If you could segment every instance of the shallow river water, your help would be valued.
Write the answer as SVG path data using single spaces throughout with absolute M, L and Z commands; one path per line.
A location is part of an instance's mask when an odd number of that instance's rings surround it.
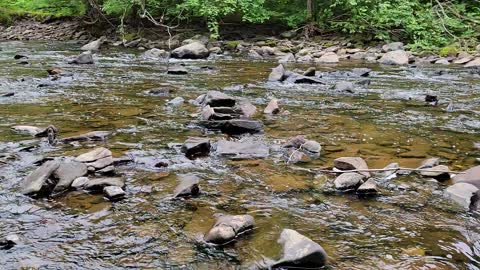
M 362 156 L 371 168 L 381 168 L 395 161 L 404 167 L 418 167 L 425 158 L 438 157 L 455 172 L 475 166 L 480 153 L 472 144 L 480 140 L 480 75 L 457 67 L 429 66 L 407 67 L 383 67 L 378 65 L 352 62 L 332 66 L 318 65 L 317 70 L 325 72 L 326 87 L 311 85 L 285 85 L 265 82 L 275 62 L 253 62 L 235 58 L 212 61 L 185 61 L 189 75 L 165 75 L 166 65 L 157 61 L 142 59 L 137 51 L 104 50 L 95 55 L 96 65 L 77 66 L 65 64 L 64 57 L 78 54 L 79 45 L 72 43 L 2 42 L 0 46 L 0 95 L 14 91 L 14 97 L 0 97 L 0 153 L 5 159 L 0 165 L 0 238 L 11 233 L 19 234 L 23 243 L 9 250 L 0 250 L 0 268 L 79 269 L 223 269 L 247 268 L 263 257 L 278 258 L 282 247 L 276 242 L 282 228 L 294 229 L 322 245 L 330 256 L 329 269 L 480 269 L 480 223 L 477 213 L 468 213 L 448 202 L 441 193 L 448 185 L 414 175 L 397 177 L 381 188 L 379 196 L 367 199 L 333 191 L 329 186 L 335 175 L 314 174 L 297 168 L 331 167 L 335 158 L 345 156 Z M 168 147 L 168 143 L 183 143 L 188 136 L 207 136 L 215 140 L 226 135 L 204 131 L 196 125 L 197 118 L 190 116 L 199 109 L 187 102 L 175 109 L 166 106 L 167 101 L 179 95 L 189 101 L 209 90 L 220 90 L 234 96 L 245 96 L 258 108 L 255 118 L 265 122 L 264 134 L 256 135 L 270 145 L 270 156 L 264 160 L 232 161 L 215 156 L 189 161 L 175 148 Z M 118 168 L 117 173 L 127 179 L 127 199 L 112 203 L 97 195 L 72 192 L 58 198 L 35 200 L 20 194 L 17 189 L 25 176 L 35 168 L 34 162 L 44 157 L 71 156 L 86 152 L 97 146 L 104 146 L 112 150 L 115 157 L 129 156 L 136 162 Z M 217 213 L 254 215 L 256 223 L 253 233 L 243 236 L 234 243 L 223 248 L 206 246 L 197 240 L 212 227 Z M 99 130 L 114 131 L 108 142 L 50 146 L 43 140 L 12 133 L 9 127 L 20 124 L 39 126 L 56 125 L 63 137 Z M 321 158 L 303 166 L 286 165 L 281 149 L 282 142 L 295 135 L 304 135 L 322 144 Z M 201 187 L 204 193 L 197 198 L 175 201 L 168 199 L 176 185 L 176 174 L 194 173 L 202 178 Z M 370 87 L 357 87 L 354 94 L 338 93 L 330 88 L 335 82 L 360 80 L 332 72 L 366 66 L 372 70 Z M 267 117 L 261 113 L 272 96 L 278 98 L 283 109 L 291 113 Z M 73 73 L 73 77 L 51 82 L 45 69 L 58 67 Z M 170 97 L 151 96 L 145 91 L 156 88 L 173 89 Z M 439 106 L 428 106 L 423 100 L 426 94 L 438 95 Z M 155 164 L 164 158 L 179 161 L 169 168 L 155 168 Z M 19 65 L 12 57 L 17 53 L 29 55 L 28 65 Z M 38 146 L 30 151 L 18 151 L 22 146 Z M 454 105 L 454 112 L 445 111 L 450 100 Z M 288 67 L 306 69 L 306 64 Z

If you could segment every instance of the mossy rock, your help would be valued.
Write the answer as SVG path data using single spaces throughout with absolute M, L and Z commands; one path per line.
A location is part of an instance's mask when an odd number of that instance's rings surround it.
M 227 49 L 231 50 L 235 50 L 240 43 L 240 41 L 227 41 L 226 44 Z
M 454 57 L 459 54 L 459 48 L 455 46 L 448 46 L 441 48 L 439 52 L 439 55 L 443 57 L 451 56 Z

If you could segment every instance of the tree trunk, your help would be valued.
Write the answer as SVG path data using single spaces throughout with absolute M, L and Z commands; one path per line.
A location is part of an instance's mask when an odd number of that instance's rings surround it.
M 307 0 L 307 19 L 309 22 L 313 21 L 314 5 L 314 0 Z

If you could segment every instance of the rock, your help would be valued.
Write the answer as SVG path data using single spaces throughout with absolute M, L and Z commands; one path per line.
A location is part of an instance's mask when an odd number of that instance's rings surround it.
M 104 186 L 103 192 L 105 196 L 106 197 L 110 200 L 112 201 L 116 201 L 124 198 L 125 196 L 125 191 L 121 188 L 117 186 L 106 186 L 105 188 Z
M 172 89 L 163 88 L 159 88 L 157 89 L 153 89 L 145 91 L 143 92 L 149 95 L 161 97 L 169 97 L 172 92 L 173 94 L 174 90 Z
M 465 171 L 461 174 L 457 174 L 453 179 L 453 183 L 469 183 L 475 186 L 480 189 L 480 166 L 476 166 L 474 167 L 469 169 Z
M 399 164 L 397 163 L 392 163 L 383 168 L 384 169 L 391 169 L 393 170 L 379 172 L 375 173 L 375 176 L 379 178 L 387 178 L 395 174 L 396 173 L 398 168 L 399 168 Z
M 286 159 L 286 163 L 288 164 L 307 163 L 312 161 L 312 158 L 308 155 L 303 152 L 298 150 L 299 149 L 289 149 L 287 153 Z
M 285 73 L 286 71 L 283 65 L 284 64 L 281 64 L 274 68 L 273 68 L 268 78 L 268 81 L 273 82 L 279 82 L 284 80 L 285 78 Z
M 146 58 L 161 59 L 168 58 L 169 54 L 168 52 L 162 49 L 155 48 L 151 48 L 153 49 L 148 50 L 143 53 L 143 57 Z
M 81 50 L 86 51 L 95 51 L 99 50 L 100 47 L 104 42 L 106 38 L 104 37 L 100 37 L 100 38 L 87 44 L 81 47 Z
M 305 62 L 303 63 L 313 62 L 314 60 L 314 58 L 310 55 L 304 55 L 306 56 L 301 56 L 297 58 L 297 62 Z
M 236 104 L 235 109 L 235 110 L 241 114 L 244 118 L 249 118 L 253 117 L 256 112 L 256 107 L 251 103 L 247 100 L 241 100 Z
M 214 225 L 206 235 L 204 239 L 207 243 L 222 245 L 230 242 L 241 234 L 254 228 L 254 218 L 249 215 L 224 215 L 219 217 Z
M 325 251 L 321 246 L 310 239 L 291 229 L 284 229 L 282 232 L 278 241 L 283 247 L 283 254 L 282 258 L 269 266 L 269 269 L 288 269 L 292 268 L 299 269 L 315 269 L 323 267 L 327 263 L 328 257 Z
M 96 173 L 98 174 L 105 175 L 114 174 L 115 170 L 115 166 L 114 165 L 110 165 L 108 166 L 107 166 L 101 169 L 97 169 Z
M 324 63 L 337 63 L 339 62 L 339 58 L 337 54 L 333 52 L 328 52 L 324 54 L 319 58 L 315 60 L 315 62 Z
M 444 192 L 444 196 L 452 200 L 467 209 L 473 208 L 476 203 L 478 199 L 478 194 L 479 190 L 478 187 L 468 183 L 464 183 L 460 182 L 448 187 Z
M 473 143 L 473 148 L 479 150 L 480 150 L 480 142 L 477 142 Z
M 303 76 L 312 77 L 314 77 L 316 72 L 316 68 L 314 67 L 309 67 L 303 74 Z
M 172 57 L 174 58 L 187 59 L 200 59 L 207 58 L 209 55 L 209 51 L 205 46 L 205 45 L 199 42 L 192 42 L 192 43 L 179 47 L 172 51 Z
M 366 170 L 369 168 L 368 167 L 365 161 L 360 157 L 342 157 L 334 160 L 334 167 L 341 170 Z M 366 177 L 370 177 L 370 173 L 368 172 L 358 172 Z
M 65 163 L 61 163 L 59 167 L 54 171 L 53 175 L 58 181 L 53 191 L 54 192 L 61 192 L 67 190 L 71 185 L 74 180 L 82 176 L 86 175 L 88 171 L 87 167 L 84 163 L 76 162 L 69 162 Z
M 71 185 L 71 188 L 75 190 L 80 190 L 84 188 L 87 184 L 88 181 L 89 183 L 89 178 L 87 177 L 79 177 L 74 180 Z
M 352 82 L 349 82 L 343 81 L 335 84 L 335 90 L 339 92 L 346 92 L 353 93 L 354 91 L 354 86 Z
M 14 58 L 15 60 L 24 59 L 28 59 L 29 57 L 25 55 L 20 54 L 16 54 L 15 56 L 14 54 Z
M 436 62 L 435 60 L 435 64 L 448 65 L 451 63 L 447 60 L 449 59 L 441 58 L 440 60 L 439 58 Z
M 93 131 L 95 132 L 91 132 L 84 134 L 76 136 L 67 137 L 59 140 L 64 143 L 68 143 L 76 141 L 80 142 L 85 141 L 106 141 L 106 138 L 112 133 L 108 131 Z
M 167 71 L 167 74 L 178 75 L 184 75 L 188 74 L 188 70 L 185 67 L 181 66 L 171 66 L 173 67 L 169 67 Z
M 298 149 L 307 141 L 304 135 L 299 135 L 294 137 L 293 137 L 289 139 L 288 140 L 283 146 L 283 147 L 288 148 L 294 148 Z
M 253 50 L 249 50 L 248 55 L 247 53 L 247 58 L 253 60 L 263 60 L 263 58 L 257 51 Z
M 108 157 L 97 159 L 96 161 L 92 162 L 86 163 L 87 167 L 92 167 L 96 170 L 102 169 L 107 167 L 113 164 L 114 161 L 112 156 L 108 156 Z
M 378 193 L 377 185 L 374 179 L 370 179 L 358 187 L 358 188 L 356 191 L 357 194 L 362 195 L 374 195 Z
M 317 142 L 312 140 L 307 140 L 309 141 L 305 141 L 301 146 L 302 150 L 305 150 L 311 153 L 318 154 L 319 154 L 321 150 L 321 146 L 320 143 Z
M 68 60 L 67 62 L 70 64 L 94 64 L 94 61 L 92 53 L 89 51 L 87 51 L 82 53 L 78 56 Z
M 124 47 L 129 48 L 137 47 L 141 42 L 143 40 L 140 38 L 136 38 L 138 39 L 131 40 L 125 43 L 124 42 Z
M 202 103 L 204 106 L 208 105 L 211 107 L 231 107 L 235 106 L 236 102 L 235 98 L 221 92 L 217 91 L 209 91 L 204 98 Z
M 18 133 L 27 134 L 34 136 L 39 133 L 43 132 L 45 129 L 33 126 L 26 126 L 21 125 L 17 126 L 14 126 L 10 129 L 13 131 Z
M 264 110 L 264 113 L 267 114 L 277 114 L 281 111 L 280 110 L 278 103 L 278 100 L 274 98 L 269 102 L 267 106 Z
M 391 51 L 404 50 L 404 44 L 401 42 L 394 42 L 392 43 L 386 44 L 382 46 L 382 51 L 386 53 Z
M 200 138 L 196 137 L 194 138 L 190 138 L 185 141 L 181 149 L 184 154 L 189 158 L 195 158 L 201 156 L 207 156 L 210 152 L 210 146 L 211 148 L 210 140 L 207 138 Z
M 179 197 L 196 196 L 200 193 L 199 183 L 200 179 L 200 178 L 192 174 L 187 174 L 183 175 L 178 176 L 180 184 L 175 188 L 174 192 L 174 196 L 175 198 Z
M 221 48 L 219 47 L 213 47 L 209 49 L 210 53 L 219 54 L 221 54 L 223 52 Z
M 269 148 L 265 143 L 253 140 L 244 139 L 246 140 L 236 142 L 232 141 L 222 140 L 218 141 L 216 149 L 216 154 L 227 157 L 231 159 L 255 159 L 264 158 L 268 157 L 269 153 Z
M 281 63 L 292 63 L 296 62 L 295 57 L 292 53 L 289 53 L 287 54 L 281 58 L 278 62 Z
M 263 131 L 263 124 L 261 121 L 244 119 L 231 119 L 233 120 L 211 121 L 202 121 L 201 124 L 206 127 L 210 129 L 219 130 L 224 133 L 232 135 L 238 135 L 248 133 L 252 134 L 259 133 Z
M 47 181 L 53 173 L 57 170 L 61 163 L 57 161 L 48 161 L 28 175 L 21 185 L 20 189 L 22 194 L 27 195 L 44 195 L 45 193 L 49 193 L 50 189 L 53 187 L 54 183 Z M 44 194 L 38 194 L 42 192 Z
M 407 65 L 409 61 L 409 58 L 406 52 L 402 50 L 396 50 L 394 51 L 390 51 L 384 54 L 378 61 L 379 63 L 387 65 Z
M 301 75 L 302 74 L 293 73 L 285 79 L 285 82 L 297 84 L 320 84 L 324 85 L 325 83 L 325 82 L 318 78 L 314 77 L 310 77 Z
M 369 79 L 365 79 L 358 81 L 354 84 L 357 85 L 364 87 L 368 87 L 371 83 L 371 80 Z
M 439 172 L 433 172 L 421 171 L 420 174 L 421 175 L 424 177 L 430 177 L 435 179 L 441 181 L 449 180 L 450 178 L 449 170 L 448 166 L 443 165 L 439 165 L 431 168 L 426 168 L 430 170 L 435 170 Z
M 440 159 L 436 157 L 432 157 L 434 158 L 430 158 L 423 161 L 422 161 L 421 165 L 416 169 L 426 169 L 434 167 L 438 165 L 439 165 Z
M 464 65 L 464 67 L 469 68 L 476 68 L 480 67 L 480 57 L 478 57 L 469 62 Z
M 4 237 L 6 238 L 0 239 L 0 249 L 4 250 L 8 250 L 21 243 L 20 238 L 18 235 L 14 234 L 10 234 L 6 236 Z
M 177 97 L 167 102 L 167 105 L 174 108 L 177 107 L 181 106 L 184 102 L 185 101 L 184 98 L 181 97 Z
M 207 45 L 209 41 L 209 38 L 207 36 L 201 35 L 196 35 L 192 37 L 183 41 L 182 40 L 182 45 L 190 44 L 191 43 L 196 42 L 200 42 L 202 44 Z
M 334 180 L 334 184 L 336 189 L 341 190 L 348 190 L 355 189 L 361 185 L 365 176 L 358 173 L 343 173 Z
M 466 64 L 474 59 L 473 58 L 472 56 L 467 56 L 460 58 L 460 57 L 452 62 L 455 64 L 457 64 L 461 65 Z
M 103 191 L 104 187 L 111 186 L 116 186 L 122 188 L 125 186 L 125 181 L 123 178 L 117 177 L 110 177 L 108 178 L 102 178 L 90 179 L 85 185 L 85 189 L 95 191 Z
M 106 148 L 100 147 L 101 148 L 97 148 L 92 151 L 79 155 L 76 159 L 75 157 L 75 161 L 79 162 L 83 162 L 85 163 L 97 161 L 97 160 L 105 158 L 110 157 L 112 156 L 112 152 Z
M 370 73 L 372 70 L 368 68 L 354 68 L 353 70 L 352 68 L 352 73 L 356 76 L 363 77 L 367 77 L 371 74 Z
M 1 94 L 0 97 L 11 97 L 15 95 L 15 93 L 13 92 L 8 92 L 10 93 Z

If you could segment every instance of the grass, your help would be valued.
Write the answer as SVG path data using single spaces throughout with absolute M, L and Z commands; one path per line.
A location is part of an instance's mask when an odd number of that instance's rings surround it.
M 0 23 L 8 24 L 12 22 L 13 17 L 31 16 L 38 17 L 46 17 L 50 16 L 58 18 L 63 17 L 81 16 L 85 14 L 86 10 L 86 7 L 82 0 L 54 0 L 56 1 L 48 0 L 0 0 Z

